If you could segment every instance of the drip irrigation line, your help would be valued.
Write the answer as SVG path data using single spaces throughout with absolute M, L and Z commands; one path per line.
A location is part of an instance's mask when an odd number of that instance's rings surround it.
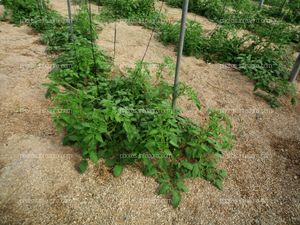
M 141 61 L 143 63 L 144 60 L 149 49 L 150 45 L 151 42 L 155 31 L 155 28 L 156 26 L 154 26 L 154 28 L 152 30 L 147 46 Z M 155 24 L 156 25 L 157 22 L 160 17 L 164 4 L 165 0 L 163 0 L 159 11 L 159 17 L 158 15 L 156 22 L 155 20 Z

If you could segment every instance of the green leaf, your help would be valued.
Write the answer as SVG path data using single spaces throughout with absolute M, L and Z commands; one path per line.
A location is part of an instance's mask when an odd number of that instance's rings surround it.
M 221 178 L 225 178 L 227 176 L 227 172 L 224 170 L 219 170 L 218 173 Z
M 188 190 L 188 189 L 185 184 L 181 181 L 179 181 L 178 180 L 177 185 L 178 190 L 185 192 L 189 191 Z
M 113 171 L 113 175 L 116 177 L 118 177 L 122 174 L 123 170 L 123 166 L 121 165 L 116 165 L 115 167 L 114 165 Z
M 151 151 L 152 149 L 156 147 L 156 142 L 153 140 L 148 141 L 145 145 L 145 146 L 147 149 L 147 150 Z
M 162 159 L 164 158 L 160 159 L 159 158 L 158 164 L 160 169 L 165 170 L 167 170 L 167 163 L 166 159 Z
M 79 165 L 79 169 L 80 173 L 84 173 L 87 169 L 88 165 L 88 161 L 86 160 L 81 160 L 80 164 Z
M 218 179 L 213 182 L 213 183 L 215 186 L 216 187 L 220 190 L 224 189 L 222 187 L 222 181 Z
M 165 182 L 167 183 L 163 183 L 160 185 L 158 193 L 160 194 L 164 194 L 168 193 L 169 189 L 170 191 L 171 185 L 172 184 Z
M 192 172 L 192 176 L 195 177 L 199 176 L 200 175 L 199 166 L 198 165 L 194 165 Z
M 103 143 L 102 135 L 100 134 L 96 134 L 95 137 L 95 139 L 101 143 Z
M 189 162 L 185 160 L 181 162 L 181 165 L 185 168 L 189 170 L 192 170 L 193 168 L 193 164 L 189 163 Z
M 157 174 L 157 170 L 152 166 L 149 166 L 145 168 L 144 173 L 145 176 L 155 176 Z
M 179 192 L 175 191 L 173 191 L 172 194 L 171 205 L 172 203 L 173 208 L 177 208 L 178 207 L 181 200 L 181 196 Z
M 170 144 L 177 148 L 179 148 L 178 144 L 177 143 L 177 139 L 172 139 L 170 142 Z
M 112 167 L 115 166 L 116 162 L 116 160 L 112 159 L 107 159 L 106 162 L 105 162 L 108 167 Z
M 107 131 L 107 124 L 106 123 L 102 123 L 99 127 L 99 132 L 104 133 L 108 132 Z
M 99 160 L 97 155 L 96 151 L 91 151 L 89 154 L 90 158 L 92 161 L 92 162 L 96 164 L 98 161 Z

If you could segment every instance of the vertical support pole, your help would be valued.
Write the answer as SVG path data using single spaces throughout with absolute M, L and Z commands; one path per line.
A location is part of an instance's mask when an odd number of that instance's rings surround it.
M 90 39 L 91 45 L 92 55 L 94 63 L 94 67 L 93 71 L 95 75 L 97 70 L 96 59 L 94 45 L 94 40 L 95 42 L 93 35 L 93 28 L 92 15 L 91 4 L 89 0 L 87 0 L 88 7 L 89 23 L 90 27 L 89 25 L 90 31 L 90 37 L 91 41 Z
M 260 0 L 259 8 L 262 9 L 264 2 L 264 0 Z
M 69 30 L 71 38 L 72 41 L 74 39 L 73 28 L 72 14 L 71 7 L 71 0 L 67 0 L 68 10 L 69 26 Z
M 182 9 L 181 28 L 179 44 L 177 55 L 176 71 L 175 76 L 174 84 L 173 89 L 173 95 L 172 104 L 173 110 L 176 106 L 177 92 L 177 88 L 179 80 L 180 66 L 183 49 L 184 45 L 184 41 L 186 28 L 186 19 L 187 17 L 189 0 L 184 0 Z
M 297 76 L 300 72 L 300 52 L 297 58 L 296 62 L 292 70 L 289 80 L 290 82 L 294 82 L 296 80 Z

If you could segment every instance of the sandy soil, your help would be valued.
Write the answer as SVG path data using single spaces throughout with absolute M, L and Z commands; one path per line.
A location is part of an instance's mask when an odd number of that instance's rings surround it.
M 201 60 L 190 57 L 184 57 L 182 62 L 181 79 L 195 88 L 204 106 L 204 110 L 211 106 L 225 110 L 231 116 L 237 141 L 233 150 L 225 154 L 219 165 L 228 170 L 229 175 L 224 184 L 224 191 L 218 191 L 206 181 L 198 179 L 188 181 L 189 192 L 183 195 L 182 203 L 178 209 L 173 210 L 165 199 L 155 194 L 157 184 L 153 179 L 144 177 L 136 168 L 128 167 L 120 178 L 113 178 L 103 166 L 89 168 L 88 172 L 82 175 L 78 174 L 74 168 L 80 159 L 78 152 L 70 147 L 63 147 L 60 143 L 61 136 L 54 130 L 49 113 L 45 112 L 50 103 L 43 97 L 45 90 L 42 86 L 50 69 L 49 59 L 44 52 L 45 47 L 38 44 L 38 37 L 27 27 L 18 28 L 5 23 L 0 23 L 0 97 L 1 101 L 0 186 L 0 212 L 2 224 L 146 224 L 206 225 L 257 224 L 295 225 L 300 223 L 299 195 L 300 105 L 292 108 L 285 99 L 281 99 L 285 107 L 272 111 L 265 102 L 253 95 L 253 84 L 238 72 L 218 64 L 207 64 Z M 141 59 L 151 32 L 138 26 L 129 26 L 121 21 L 117 24 L 118 30 L 116 66 L 132 66 L 134 61 Z M 166 56 L 176 57 L 172 46 L 166 47 L 153 39 L 145 61 L 159 62 Z M 108 24 L 101 32 L 98 44 L 111 55 L 113 50 L 113 24 Z M 191 104 L 183 100 L 178 103 L 186 109 L 186 114 L 198 121 L 205 113 L 196 113 Z M 30 66 L 39 63 L 45 66 Z

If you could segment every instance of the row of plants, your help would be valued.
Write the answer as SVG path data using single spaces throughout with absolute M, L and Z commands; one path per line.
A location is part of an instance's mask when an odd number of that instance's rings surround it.
M 200 15 L 204 16 L 213 21 L 224 26 L 235 27 L 235 28 L 248 30 L 270 41 L 275 43 L 284 44 L 295 43 L 299 45 L 300 41 L 300 33 L 299 29 L 292 25 L 286 22 L 282 21 L 282 19 L 276 19 L 267 15 L 268 9 L 265 7 L 263 12 L 257 9 L 257 5 L 255 5 L 249 0 L 240 1 L 206 0 L 190 0 L 189 11 L 193 12 Z M 174 7 L 182 7 L 183 0 L 166 0 L 167 4 Z M 231 5 L 232 10 L 228 9 Z
M 267 15 L 274 17 L 282 18 L 284 20 L 291 23 L 300 24 L 300 1 L 294 0 L 266 0 L 264 4 L 268 7 L 263 7 L 263 12 Z
M 174 88 L 165 81 L 164 77 L 170 75 L 175 68 L 170 59 L 166 59 L 164 63 L 158 65 L 156 74 L 151 74 L 147 63 L 138 62 L 135 68 L 129 69 L 125 72 L 112 71 L 112 60 L 98 47 L 94 44 L 95 36 L 95 24 L 90 23 L 87 4 L 82 5 L 80 11 L 74 16 L 74 35 L 69 34 L 68 24 L 65 19 L 49 8 L 45 1 L 43 8 L 36 7 L 36 0 L 4 0 L 3 2 L 14 23 L 18 24 L 24 20 L 37 31 L 41 33 L 41 40 L 59 56 L 53 61 L 56 65 L 49 75 L 51 82 L 47 84 L 47 97 L 53 101 L 53 107 L 61 109 L 59 114 L 53 114 L 53 118 L 57 126 L 64 130 L 65 135 L 63 140 L 64 144 L 75 146 L 81 150 L 83 158 L 79 166 L 81 173 L 87 169 L 89 160 L 96 164 L 104 162 L 111 170 L 115 177 L 120 176 L 125 165 L 131 164 L 141 169 L 144 175 L 154 177 L 159 184 L 158 193 L 170 197 L 173 207 L 178 207 L 181 200 L 181 193 L 188 190 L 184 183 L 184 179 L 199 177 L 206 179 L 218 188 L 222 189 L 222 181 L 226 175 L 225 171 L 217 167 L 217 161 L 225 151 L 232 147 L 233 137 L 231 124 L 228 118 L 224 113 L 214 110 L 209 110 L 206 124 L 200 125 L 191 120 L 181 116 L 180 108 L 172 109 L 171 104 L 171 96 Z M 188 96 L 200 111 L 201 105 L 196 93 L 187 85 L 181 83 L 178 87 L 178 96 Z
M 285 49 L 282 47 L 273 46 L 272 43 L 266 42 L 257 36 L 251 35 L 246 35 L 242 38 L 238 37 L 236 33 L 229 29 L 222 27 L 217 28 L 211 33 L 206 36 L 203 33 L 201 25 L 193 21 L 188 21 L 187 26 L 186 37 L 184 45 L 184 54 L 189 56 L 202 57 L 205 61 L 215 63 L 227 63 L 234 64 L 242 73 L 255 82 L 254 91 L 266 100 L 272 108 L 280 107 L 280 103 L 277 99 L 281 96 L 286 95 L 291 97 L 292 104 L 296 102 L 296 94 L 294 85 L 288 82 L 291 66 L 291 62 Z M 180 30 L 180 22 L 174 23 L 164 23 L 158 34 L 158 39 L 165 44 L 177 44 Z
M 202 57 L 206 62 L 235 64 L 240 71 L 255 82 L 254 92 L 264 99 L 274 108 L 281 105 L 277 99 L 281 96 L 285 95 L 291 98 L 293 104 L 296 100 L 296 94 L 294 85 L 288 82 L 289 73 L 292 65 L 289 54 L 286 50 L 284 45 L 275 45 L 258 36 L 249 34 L 239 38 L 235 29 L 228 27 L 219 27 L 212 32 L 206 35 L 203 31 L 202 26 L 198 23 L 194 21 L 188 21 L 184 46 L 183 53 L 188 56 Z M 166 44 L 170 44 L 177 45 L 180 31 L 180 22 L 173 23 L 168 21 L 163 14 L 161 14 L 154 9 L 155 0 L 149 0 L 149 4 L 143 8 L 143 15 L 138 10 L 134 10 L 142 0 L 132 1 L 133 0 L 109 1 L 107 4 L 105 0 L 101 3 L 106 7 L 102 10 L 100 18 L 104 21 L 109 21 L 119 19 L 128 19 L 146 27 L 153 29 L 157 32 L 157 39 Z

